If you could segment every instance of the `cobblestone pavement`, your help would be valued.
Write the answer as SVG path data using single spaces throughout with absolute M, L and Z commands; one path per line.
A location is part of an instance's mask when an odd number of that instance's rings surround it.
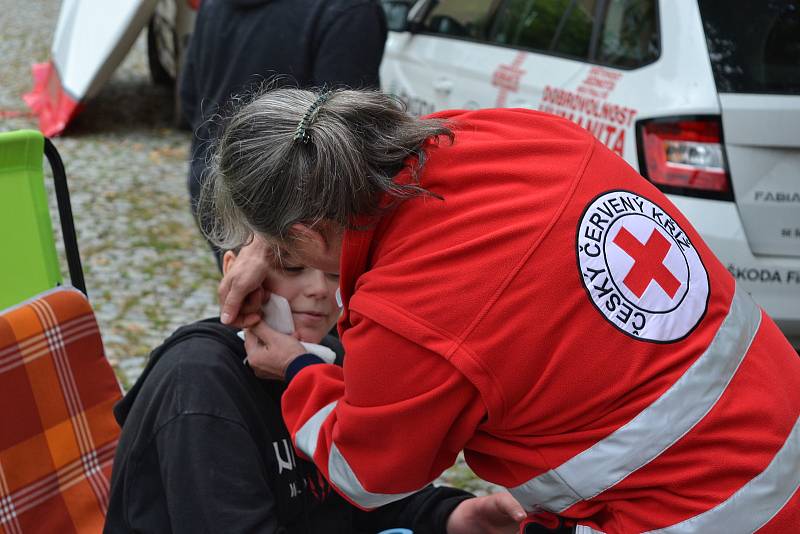
M 140 373 L 148 353 L 178 326 L 219 313 L 216 301 L 217 268 L 189 213 L 185 179 L 190 133 L 174 128 L 172 91 L 151 84 L 148 73 L 145 40 L 141 37 L 101 93 L 92 101 L 63 136 L 53 140 L 63 158 L 69 180 L 74 217 L 90 300 L 96 313 L 108 356 L 125 388 L 129 387 Z M 59 4 L 58 0 L 0 0 L 0 123 L 0 131 L 37 127 L 20 97 L 31 88 L 30 64 L 48 60 Z M 461 460 L 439 480 L 483 494 L 490 486 L 474 477 Z M 59 220 L 53 203 L 51 211 L 55 226 Z

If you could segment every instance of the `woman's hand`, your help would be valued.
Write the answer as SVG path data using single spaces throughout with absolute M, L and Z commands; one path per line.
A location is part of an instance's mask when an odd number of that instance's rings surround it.
M 247 354 L 247 361 L 257 377 L 264 379 L 274 379 L 283 380 L 288 366 L 297 356 L 306 353 L 305 349 L 295 337 L 278 332 L 269 327 L 265 322 L 260 321 L 246 330 L 245 341 L 245 347 Z
M 446 529 L 448 534 L 516 534 L 519 530 L 521 521 L 525 519 L 527 515 L 522 507 L 510 493 L 500 492 L 486 496 L 467 499 L 461 502 L 453 511 L 448 519 Z
M 220 320 L 224 324 L 229 324 L 244 328 L 259 322 L 261 318 L 261 307 L 265 297 L 262 285 L 268 274 L 270 266 L 270 246 L 256 234 L 252 242 L 240 250 L 232 267 L 219 284 L 218 293 L 221 306 Z

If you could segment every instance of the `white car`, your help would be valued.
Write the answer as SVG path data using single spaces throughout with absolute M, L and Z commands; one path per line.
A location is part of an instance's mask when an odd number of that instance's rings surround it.
M 403 99 L 413 113 L 424 114 L 447 108 L 528 107 L 564 116 L 582 125 L 668 195 L 694 225 L 742 287 L 746 288 L 776 321 L 795 347 L 800 347 L 800 0 L 745 1 L 741 0 L 420 0 L 383 2 L 391 30 L 381 71 L 383 88 Z

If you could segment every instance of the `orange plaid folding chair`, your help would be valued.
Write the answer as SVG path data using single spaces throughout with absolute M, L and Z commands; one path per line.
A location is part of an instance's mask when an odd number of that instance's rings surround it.
M 63 165 L 55 147 L 38 132 L 23 131 L 0 134 L 0 199 L 2 203 L 0 235 L 5 248 L 16 252 L 13 261 L 2 261 L 0 291 L 0 534 L 101 532 L 108 503 L 110 472 L 119 432 L 111 407 L 121 398 L 121 389 L 105 356 L 95 317 L 85 295 L 75 289 L 55 288 L 27 300 L 23 300 L 62 282 L 47 207 L 42 169 L 42 155 L 46 156 L 52 168 L 71 283 L 85 292 Z
M 0 532 L 12 534 L 36 532 L 46 533 L 101 532 L 108 503 L 110 473 L 119 431 L 111 409 L 121 395 L 120 387 L 106 358 L 93 312 L 85 296 L 75 289 L 57 288 L 0 313 Z

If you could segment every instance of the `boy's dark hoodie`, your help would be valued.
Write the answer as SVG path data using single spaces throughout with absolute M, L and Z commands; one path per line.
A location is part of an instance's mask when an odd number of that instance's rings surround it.
M 311 464 L 296 457 L 280 413 L 280 398 L 284 388 L 281 382 L 259 380 L 244 363 L 244 346 L 234 330 L 213 319 L 180 328 L 153 353 L 141 377 L 115 408 L 115 416 L 123 428 L 114 463 L 105 532 L 163 532 L 366 533 L 394 527 L 411 528 L 416 534 L 444 532 L 448 515 L 468 494 L 455 489 L 430 487 L 404 500 L 371 512 L 358 511 L 332 490 Z M 341 364 L 342 348 L 333 337 L 322 342 L 337 352 Z M 380 461 L 380 451 L 376 451 L 376 461 Z

